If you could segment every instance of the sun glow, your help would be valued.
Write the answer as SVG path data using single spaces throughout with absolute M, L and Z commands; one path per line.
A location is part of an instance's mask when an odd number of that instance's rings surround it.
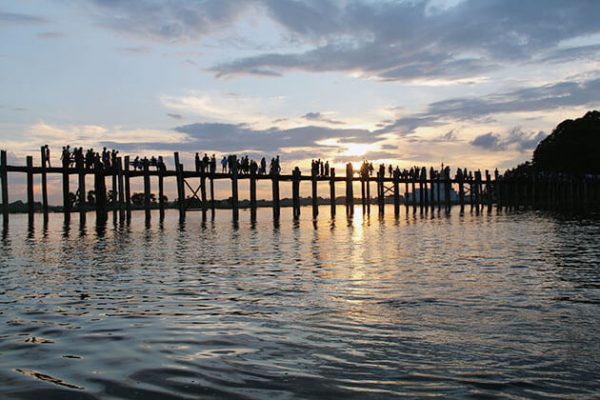
M 359 157 L 363 156 L 371 150 L 373 149 L 373 145 L 372 144 L 362 143 L 352 143 L 348 144 L 345 144 L 346 149 L 343 154 L 343 155 L 348 156 L 355 156 Z

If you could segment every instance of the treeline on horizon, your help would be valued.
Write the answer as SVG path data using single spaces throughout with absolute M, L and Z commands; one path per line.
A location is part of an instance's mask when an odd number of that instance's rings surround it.
M 594 110 L 586 113 L 583 117 L 572 120 L 568 119 L 558 124 L 551 134 L 539 143 L 533 153 L 532 160 L 521 164 L 506 172 L 511 173 L 562 173 L 579 175 L 592 174 L 600 174 L 600 111 Z

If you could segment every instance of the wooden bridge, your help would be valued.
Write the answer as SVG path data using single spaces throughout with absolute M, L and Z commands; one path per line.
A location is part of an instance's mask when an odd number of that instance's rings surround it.
M 63 161 L 62 167 L 50 167 L 44 146 L 41 150 L 41 166 L 33 166 L 33 156 L 27 156 L 25 166 L 12 166 L 7 164 L 7 151 L 0 150 L 0 173 L 3 222 L 7 225 L 9 218 L 9 192 L 8 173 L 22 173 L 26 174 L 27 198 L 27 212 L 31 224 L 35 213 L 34 175 L 40 175 L 42 213 L 47 223 L 49 212 L 47 174 L 60 174 L 62 178 L 63 211 L 65 220 L 69 220 L 72 212 L 78 212 L 84 224 L 88 210 L 95 210 L 97 222 L 106 222 L 110 210 L 114 220 L 130 221 L 132 209 L 131 179 L 143 179 L 143 205 L 146 221 L 152 218 L 151 209 L 157 208 L 161 221 L 165 214 L 164 179 L 176 179 L 177 203 L 180 220 L 185 220 L 187 211 L 193 203 L 199 204 L 204 219 L 210 211 L 214 217 L 215 201 L 214 181 L 227 179 L 231 185 L 231 208 L 233 221 L 239 220 L 239 198 L 238 181 L 249 180 L 249 204 L 251 219 L 256 220 L 257 200 L 257 181 L 270 181 L 272 190 L 271 205 L 274 219 L 279 220 L 281 211 L 280 184 L 290 182 L 292 186 L 292 200 L 293 218 L 299 218 L 301 208 L 300 185 L 302 181 L 310 181 L 312 191 L 311 202 L 313 219 L 319 215 L 318 184 L 329 185 L 329 206 L 331 216 L 335 216 L 337 200 L 343 200 L 348 215 L 354 214 L 354 182 L 360 182 L 360 201 L 364 212 L 370 212 L 372 200 L 370 191 L 372 184 L 376 185 L 376 203 L 379 214 L 383 214 L 387 202 L 393 202 L 395 216 L 399 216 L 401 205 L 422 213 L 435 208 L 450 211 L 452 204 L 458 205 L 462 213 L 466 205 L 476 212 L 494 209 L 518 209 L 527 208 L 557 210 L 566 209 L 587 211 L 598 209 L 600 194 L 600 178 L 596 176 L 577 177 L 558 174 L 523 176 L 500 176 L 496 170 L 492 178 L 489 172 L 470 174 L 460 172 L 452 179 L 449 167 L 440 171 L 430 170 L 429 177 L 425 168 L 408 171 L 393 170 L 392 176 L 386 177 L 383 169 L 374 176 L 356 173 L 351 163 L 346 164 L 346 172 L 338 177 L 334 168 L 325 176 L 320 176 L 314 171 L 309 175 L 303 175 L 297 166 L 290 174 L 258 174 L 255 167 L 247 174 L 241 174 L 233 167 L 230 173 L 208 172 L 204 169 L 185 170 L 178 153 L 174 153 L 174 169 L 170 170 L 163 165 L 151 170 L 148 163 L 143 163 L 141 170 L 130 170 L 130 157 L 116 157 L 108 169 L 97 156 L 91 167 L 84 165 L 83 159 L 76 160 L 75 165 L 69 160 Z M 88 204 L 86 197 L 86 175 L 94 176 L 94 204 Z M 151 177 L 156 177 L 158 188 L 158 207 L 151 202 Z M 78 201 L 74 202 L 69 180 L 72 175 L 78 177 L 77 191 Z M 336 197 L 336 181 L 345 185 L 345 196 Z M 107 178 L 111 186 L 110 204 L 107 195 Z

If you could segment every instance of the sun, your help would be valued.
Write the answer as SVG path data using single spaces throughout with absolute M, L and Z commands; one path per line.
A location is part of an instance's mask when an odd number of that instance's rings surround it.
M 372 148 L 373 147 L 371 144 L 363 143 L 351 143 L 349 144 L 345 144 L 346 149 L 343 154 L 343 155 L 348 156 L 352 156 L 361 157 L 368 153 Z

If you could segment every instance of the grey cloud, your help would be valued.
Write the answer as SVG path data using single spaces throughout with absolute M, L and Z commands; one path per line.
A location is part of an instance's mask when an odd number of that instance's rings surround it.
M 544 131 L 540 131 L 537 133 L 524 133 L 520 128 L 515 128 L 510 132 L 508 136 L 505 140 L 506 146 L 515 145 L 517 149 L 523 152 L 535 149 L 535 148 L 540 141 L 544 139 L 547 135 Z
M 124 33 L 154 40 L 169 41 L 187 41 L 196 39 L 211 32 L 232 24 L 251 2 L 240 2 L 229 0 L 175 0 L 167 2 L 157 0 L 137 1 L 92 0 L 99 23 L 103 26 Z
M 183 118 L 184 117 L 180 114 L 174 113 L 166 113 L 167 116 L 174 119 L 178 120 L 182 120 Z
M 439 116 L 433 115 L 409 115 L 397 119 L 377 130 L 376 133 L 383 134 L 392 132 L 404 136 L 412 135 L 418 127 L 427 127 L 443 125 L 444 123 Z
M 344 124 L 344 122 L 332 119 L 325 117 L 322 113 L 318 112 L 310 112 L 306 114 L 301 117 L 303 118 L 310 121 L 319 121 L 327 123 L 336 125 L 340 125 Z
M 315 142 L 333 138 L 338 139 L 340 143 L 345 144 L 357 142 L 376 142 L 380 138 L 371 131 L 360 129 L 337 129 L 313 126 L 306 126 L 289 129 L 272 128 L 268 129 L 254 129 L 245 124 L 207 123 L 195 123 L 174 128 L 175 131 L 187 134 L 188 140 L 183 143 L 115 143 L 108 141 L 102 144 L 108 147 L 115 147 L 128 151 L 138 151 L 142 149 L 160 149 L 166 151 L 180 151 L 183 145 L 191 151 L 206 150 L 224 152 L 242 152 L 261 154 L 281 152 L 285 148 L 293 148 L 308 147 L 313 148 L 315 153 L 330 151 L 337 147 L 327 146 L 320 146 Z
M 470 142 L 471 145 L 488 150 L 504 150 L 509 148 L 513 148 L 521 152 L 533 150 L 541 140 L 545 138 L 547 134 L 543 132 L 533 133 L 526 133 L 518 128 L 514 128 L 504 137 L 498 134 L 490 132 L 478 136 Z
M 490 150 L 496 150 L 504 148 L 501 143 L 499 135 L 490 132 L 477 136 L 474 140 L 470 142 L 471 145 L 485 149 Z
M 517 89 L 515 90 L 482 97 L 456 98 L 431 103 L 423 113 L 403 116 L 380 127 L 375 133 L 379 134 L 388 133 L 393 133 L 403 136 L 411 135 L 420 127 L 428 127 L 444 125 L 447 121 L 460 120 L 475 121 L 485 123 L 493 122 L 496 114 L 520 112 L 551 110 L 562 107 L 571 107 L 586 106 L 595 107 L 599 105 L 600 77 L 578 82 L 560 82 L 548 85 Z M 412 141 L 420 141 L 417 137 Z
M 425 143 L 449 143 L 458 142 L 462 141 L 458 136 L 454 129 L 453 129 L 443 134 L 439 135 L 435 137 L 427 139 L 422 139 L 415 137 L 411 137 L 407 139 L 411 142 L 418 143 L 418 142 Z
M 252 150 L 266 152 L 278 151 L 283 148 L 290 147 L 317 146 L 316 142 L 327 139 L 336 138 L 342 143 L 363 142 L 372 142 L 377 140 L 377 135 L 370 131 L 361 129 L 336 129 L 314 126 L 309 126 L 287 129 L 272 128 L 263 130 L 255 130 L 244 124 L 204 123 L 197 123 L 174 128 L 179 132 L 188 134 L 193 141 L 193 144 L 204 148 L 217 149 L 223 151 L 233 151 Z
M 554 48 L 563 40 L 600 31 L 597 19 L 600 14 L 600 2 L 569 2 L 550 0 L 541 4 L 537 2 L 509 2 L 501 0 L 466 0 L 453 7 L 432 12 L 425 0 L 408 2 L 369 2 L 363 1 L 323 2 L 327 12 L 316 17 L 318 8 L 315 1 L 288 2 L 284 1 L 263 1 L 264 5 L 274 19 L 293 33 L 310 41 L 320 38 L 315 47 L 306 51 L 291 54 L 273 53 L 238 59 L 215 66 L 214 70 L 218 76 L 241 73 L 281 74 L 289 70 L 324 71 L 339 70 L 360 72 L 386 80 L 407 80 L 430 77 L 452 78 L 472 76 L 510 61 L 526 62 Z M 581 51 L 598 52 L 593 47 Z
M 565 48 L 554 50 L 540 59 L 539 62 L 550 62 L 555 63 L 568 62 L 572 62 L 576 60 L 588 59 L 592 59 L 596 60 L 600 58 L 600 44 L 595 45 L 590 45 Z
M 37 24 L 42 24 L 48 22 L 45 18 L 27 14 L 16 13 L 4 12 L 0 11 L 0 28 L 4 25 L 8 25 Z
M 114 30 L 143 37 L 151 40 L 178 41 L 196 40 L 207 34 L 230 27 L 253 10 L 259 10 L 282 27 L 293 43 L 307 50 L 292 52 L 271 52 L 233 59 L 211 67 L 217 76 L 244 74 L 278 76 L 292 70 L 315 71 L 349 71 L 384 80 L 410 80 L 426 78 L 468 78 L 510 62 L 538 62 L 545 57 L 566 60 L 569 51 L 582 57 L 600 52 L 597 46 L 582 46 L 577 49 L 557 50 L 557 44 L 573 38 L 600 32 L 600 2 L 551 0 L 543 1 L 465 0 L 447 8 L 434 9 L 428 0 L 398 1 L 338 0 L 173 0 L 166 2 L 157 0 L 137 1 L 91 0 L 96 15 L 102 25 Z M 261 44 L 256 44 L 255 51 L 261 51 Z
M 481 98 L 458 98 L 437 102 L 430 104 L 427 114 L 432 115 L 450 117 L 458 119 L 477 119 L 491 114 L 530 111 L 537 111 L 569 106 L 576 106 L 599 103 L 598 93 L 600 89 L 600 77 L 591 80 L 580 82 L 561 82 L 544 86 L 525 88 Z

